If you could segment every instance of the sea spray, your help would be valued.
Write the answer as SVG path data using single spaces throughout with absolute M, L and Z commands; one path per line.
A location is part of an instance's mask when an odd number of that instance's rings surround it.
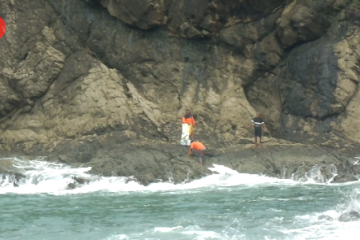
M 90 174 L 87 172 L 92 168 L 73 168 L 64 164 L 47 162 L 42 160 L 28 160 L 16 158 L 11 160 L 13 160 L 14 166 L 24 177 L 18 180 L 12 175 L 3 176 L 1 184 L 0 193 L 6 193 L 10 192 L 22 194 L 39 193 L 60 194 L 74 194 L 101 191 L 105 191 L 122 193 L 138 191 L 162 191 L 185 190 L 194 190 L 214 186 L 239 186 L 248 187 L 260 184 L 271 184 L 284 183 L 295 184 L 290 180 L 284 180 L 253 174 L 244 174 L 223 166 L 214 164 L 210 169 L 213 174 L 197 180 L 190 181 L 188 180 L 181 184 L 173 184 L 170 171 L 168 182 L 163 182 L 153 183 L 147 186 L 142 186 L 132 177 L 103 177 Z M 188 174 L 192 170 L 188 169 Z
M 292 174 L 292 180 L 300 182 L 315 183 L 330 183 L 334 178 L 337 174 L 337 169 L 335 165 L 333 164 L 329 164 L 331 165 L 317 165 L 310 167 L 303 165 L 298 167 L 295 173 Z
M 315 166 L 311 168 L 304 166 L 298 168 L 292 179 L 279 179 L 261 175 L 240 173 L 224 166 L 215 164 L 209 168 L 213 174 L 200 179 L 191 181 L 186 180 L 181 184 L 174 184 L 172 180 L 172 175 L 169 171 L 169 178 L 167 182 L 163 182 L 153 183 L 146 187 L 137 183 L 135 178 L 131 177 L 101 177 L 87 173 L 92 168 L 73 168 L 63 164 L 46 162 L 41 159 L 32 161 L 18 158 L 12 159 L 14 168 L 25 177 L 18 179 L 13 175 L 2 176 L 0 179 L 1 188 L 0 193 L 12 192 L 19 193 L 41 193 L 64 194 L 74 194 L 101 191 L 106 191 L 122 193 L 137 191 L 162 191 L 185 190 L 194 190 L 208 187 L 225 186 L 223 187 L 236 186 L 251 187 L 256 185 L 279 184 L 297 184 L 297 182 L 310 183 L 328 183 L 336 174 L 336 168 L 334 165 L 324 166 Z M 188 174 L 192 170 L 188 169 Z
M 354 188 L 350 193 L 344 192 L 343 194 L 344 202 L 338 206 L 337 211 L 339 215 L 337 218 L 341 221 L 345 222 L 348 221 L 356 220 L 360 220 L 360 188 Z
M 161 182 L 143 186 L 136 182 L 134 178 L 114 177 L 102 177 L 89 174 L 87 168 L 74 168 L 61 164 L 47 163 L 43 161 L 20 161 L 16 164 L 26 178 L 17 188 L 10 184 L 0 188 L 0 204 L 7 207 L 0 208 L 1 224 L 0 239 L 27 239 L 32 240 L 50 238 L 55 240 L 66 239 L 110 240 L 115 239 L 181 239 L 185 240 L 200 239 L 274 239 L 279 240 L 302 239 L 357 239 L 360 232 L 358 221 L 342 222 L 340 217 L 344 212 L 357 210 L 359 201 L 359 183 L 335 184 L 313 183 L 315 178 L 309 176 L 309 182 L 298 182 L 288 179 L 280 179 L 254 174 L 243 174 L 221 165 L 214 165 L 209 169 L 214 173 L 199 180 L 178 184 Z M 74 189 L 68 189 L 68 183 L 77 178 L 87 179 Z M 7 183 L 15 180 L 8 178 Z M 313 170 L 315 177 L 318 172 Z

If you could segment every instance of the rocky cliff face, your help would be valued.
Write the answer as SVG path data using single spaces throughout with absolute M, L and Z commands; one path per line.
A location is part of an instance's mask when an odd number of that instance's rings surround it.
M 86 163 L 109 175 L 129 175 L 145 171 L 147 164 L 153 164 L 155 169 L 144 181 L 152 181 L 158 178 L 166 179 L 170 171 L 180 179 L 191 171 L 195 177 L 205 173 L 183 158 L 187 150 L 177 146 L 180 134 L 180 118 L 186 108 L 191 108 L 197 119 L 196 137 L 214 149 L 225 149 L 231 145 L 243 149 L 252 137 L 252 132 L 245 128 L 256 110 L 262 113 L 274 137 L 294 142 L 314 143 L 332 147 L 349 149 L 360 141 L 360 113 L 358 88 L 360 68 L 360 7 L 356 0 L 298 0 L 294 1 L 274 0 L 78 0 L 71 1 L 59 0 L 5 0 L 0 2 L 0 13 L 7 25 L 7 32 L 0 42 L 0 132 L 1 148 L 6 151 L 21 151 L 27 154 L 60 154 L 60 161 Z M 142 161 L 129 168 L 120 165 L 132 164 L 138 150 Z M 106 166 L 108 170 L 101 170 L 101 166 Z

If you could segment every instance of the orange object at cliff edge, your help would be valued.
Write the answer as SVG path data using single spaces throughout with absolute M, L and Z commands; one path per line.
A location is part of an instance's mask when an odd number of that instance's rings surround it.
M 195 126 L 195 121 L 192 115 L 190 114 L 185 114 L 182 119 L 182 123 L 189 124 Z
M 201 142 L 197 142 L 196 141 L 192 142 L 190 146 L 190 150 L 193 149 L 198 150 L 196 151 L 201 151 L 206 149 L 206 148 Z

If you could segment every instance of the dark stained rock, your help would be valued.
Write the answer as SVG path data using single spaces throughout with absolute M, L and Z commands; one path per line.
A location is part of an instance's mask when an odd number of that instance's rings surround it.
M 75 181 L 73 182 L 72 182 L 67 185 L 67 189 L 72 190 L 82 186 L 83 185 L 89 183 L 90 181 L 91 180 L 79 177 L 73 177 L 71 178 Z
M 225 28 L 220 31 L 219 36 L 220 40 L 232 46 L 240 51 L 244 51 L 246 46 L 250 44 L 254 44 L 260 41 L 270 34 L 275 30 L 277 20 L 280 16 L 281 12 L 282 11 L 278 10 L 262 19 L 253 22 L 247 23 L 241 23 Z
M 151 144 L 147 143 L 135 143 L 123 145 L 109 151 L 100 149 L 96 154 L 99 157 L 94 157 L 86 166 L 92 167 L 91 173 L 100 174 L 104 176 L 133 176 L 136 180 L 145 185 L 161 180 L 162 181 L 170 181 L 176 183 L 197 179 L 210 173 L 210 171 L 200 165 L 196 159 L 187 156 L 188 147 L 179 146 L 166 144 L 166 145 Z
M 239 22 L 247 22 L 259 19 L 269 14 L 283 5 L 284 0 L 275 0 L 271 1 L 261 0 L 252 1 L 248 0 L 244 1 L 226 0 L 227 1 L 189 0 L 135 0 L 84 0 L 91 3 L 95 3 L 95 7 L 101 5 L 106 8 L 111 15 L 119 19 L 125 23 L 146 30 L 164 25 L 168 25 L 169 30 L 173 33 L 182 37 L 190 38 L 202 37 L 215 34 L 224 26 L 230 26 Z
M 289 144 L 279 145 L 273 145 L 269 143 L 264 144 L 264 148 L 250 149 L 230 149 L 224 153 L 217 155 L 207 160 L 208 164 L 215 163 L 227 166 L 239 172 L 258 174 L 262 173 L 268 176 L 289 179 L 293 179 L 297 181 L 313 180 L 320 182 L 326 182 L 332 178 L 336 172 L 335 164 L 339 164 L 346 160 L 333 155 L 325 149 L 310 145 Z M 352 168 L 348 168 L 347 171 Z
M 84 184 L 89 183 L 90 180 L 88 179 L 83 178 L 79 177 L 73 177 L 74 180 L 79 184 Z
M 327 40 L 324 41 L 317 41 L 313 43 L 306 44 L 296 49 L 288 59 L 284 82 L 282 88 L 282 97 L 284 106 L 284 110 L 288 113 L 298 116 L 309 117 L 324 119 L 329 116 L 336 114 L 340 114 L 344 109 L 341 104 L 337 102 L 333 93 L 336 89 L 337 75 L 337 58 L 333 52 L 333 48 L 329 45 L 327 45 Z M 340 104 L 339 108 L 335 107 Z
M 108 10 L 111 15 L 118 18 L 127 24 L 139 27 L 139 28 L 147 30 L 157 26 L 166 25 L 168 17 L 166 17 L 169 6 L 169 1 L 151 0 L 100 0 L 101 4 Z
M 72 190 L 76 188 L 76 183 L 70 183 L 67 185 L 67 189 Z
M 327 28 L 330 24 L 327 20 L 322 14 L 317 12 L 314 8 L 310 8 L 304 5 L 300 4 L 296 4 L 296 2 L 293 2 L 287 6 L 283 12 L 281 17 L 278 19 L 276 31 L 282 44 L 283 44 L 285 48 L 290 47 L 295 44 L 299 42 L 304 42 L 317 39 L 323 35 Z M 325 4 L 327 2 L 321 1 Z
M 283 53 L 284 53 L 283 47 L 278 40 L 276 35 L 277 34 L 273 33 L 267 36 L 258 43 L 255 44 L 254 47 L 253 57 L 260 66 L 261 64 L 261 68 L 264 69 L 264 68 L 270 70 L 277 66 L 277 64 L 281 61 Z
M 305 181 L 310 180 L 324 183 L 327 182 L 337 173 L 343 174 L 351 171 L 352 167 L 347 163 L 348 158 L 342 155 L 317 146 L 297 144 L 280 143 L 273 140 L 264 144 L 264 148 L 254 149 L 251 140 L 236 147 L 212 148 L 212 144 L 207 145 L 208 149 L 203 159 L 204 166 L 200 166 L 198 156 L 188 157 L 188 147 L 180 146 L 176 144 L 138 141 L 116 144 L 110 148 L 105 146 L 100 146 L 91 150 L 91 160 L 80 166 L 87 167 L 92 167 L 90 173 L 97 174 L 104 176 L 131 176 L 136 180 L 142 184 L 147 185 L 153 182 L 162 181 L 170 181 L 176 183 L 180 183 L 190 181 L 211 174 L 208 168 L 215 164 L 223 165 L 242 173 L 261 174 L 279 178 L 292 179 L 298 181 Z M 76 160 L 76 156 L 80 155 L 82 151 L 89 151 L 84 148 L 77 148 L 70 152 L 63 149 L 61 154 L 68 156 L 61 158 L 71 165 L 79 166 Z M 87 179 L 77 179 L 74 185 L 87 183 Z M 339 172 L 336 166 L 344 166 Z

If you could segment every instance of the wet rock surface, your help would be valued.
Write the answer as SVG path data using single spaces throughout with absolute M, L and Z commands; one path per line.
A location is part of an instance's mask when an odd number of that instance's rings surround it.
M 21 170 L 15 167 L 13 161 L 10 159 L 4 158 L 6 159 L 0 159 L 0 186 L 5 182 L 10 182 L 12 183 L 14 187 L 18 187 L 18 184 L 21 179 L 25 179 L 26 177 L 22 172 Z
M 274 139 L 268 139 L 261 148 L 254 148 L 252 142 L 236 146 L 218 148 L 207 145 L 207 151 L 202 159 L 204 166 L 199 165 L 199 157 L 196 153 L 188 157 L 188 147 L 156 141 L 136 141 L 113 145 L 111 149 L 103 145 L 96 148 L 76 148 L 70 153 L 55 154 L 52 159 L 76 166 L 88 166 L 92 168 L 90 173 L 99 174 L 103 176 L 125 176 L 132 177 L 144 185 L 160 181 L 167 181 L 178 183 L 186 182 L 203 177 L 212 173 L 209 169 L 215 164 L 226 166 L 241 173 L 261 174 L 284 179 L 292 179 L 296 181 L 312 181 L 322 183 L 356 181 L 351 155 L 342 154 L 336 151 L 319 146 L 291 143 Z M 78 159 L 85 155 L 87 160 L 80 163 Z M 90 142 L 89 147 L 95 145 Z
M 358 221 L 360 218 L 360 213 L 355 211 L 351 211 L 349 212 L 344 213 L 339 217 L 339 221 L 341 222 Z
M 358 2 L 349 0 L 329 1 L 324 0 L 312 1 L 258 0 L 254 1 L 152 0 L 140 1 L 116 0 L 58 0 L 20 1 L 5 0 L 0 2 L 0 14 L 7 24 L 7 32 L 0 40 L 0 88 L 0 152 L 22 155 L 47 155 L 53 160 L 77 166 L 84 165 L 91 166 L 95 174 L 134 176 L 143 184 L 170 179 L 175 182 L 195 179 L 210 173 L 206 168 L 199 166 L 196 158 L 186 157 L 187 149 L 179 145 L 181 116 L 186 108 L 191 108 L 196 117 L 195 137 L 213 151 L 206 159 L 206 167 L 213 163 L 223 164 L 239 171 L 287 178 L 296 176 L 299 180 L 316 170 L 321 172 L 325 182 L 331 179 L 334 164 L 339 174 L 333 181 L 350 181 L 359 171 L 351 160 L 358 155 L 360 134 L 359 109 L 360 9 Z M 252 149 L 252 132 L 246 128 L 257 110 L 261 112 L 270 131 L 263 149 Z

